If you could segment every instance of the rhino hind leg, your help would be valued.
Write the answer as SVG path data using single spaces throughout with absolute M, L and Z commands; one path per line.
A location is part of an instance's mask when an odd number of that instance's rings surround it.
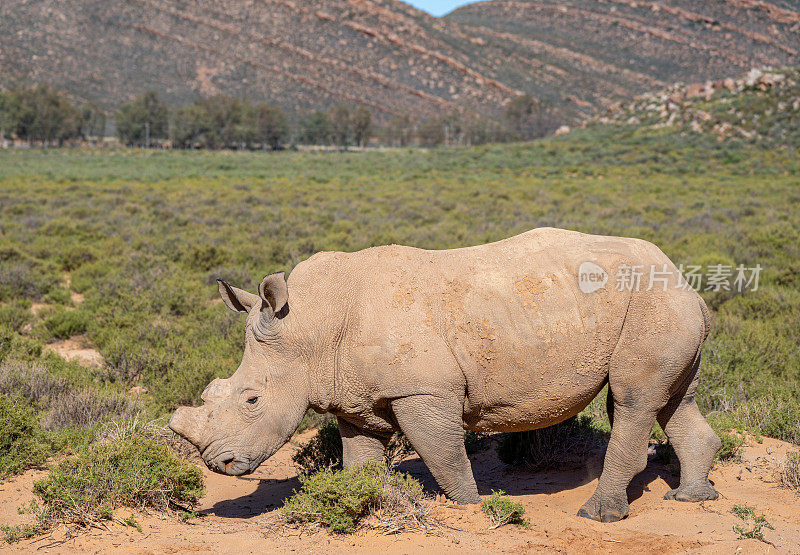
M 676 395 L 665 408 L 658 413 L 658 420 L 678 456 L 680 467 L 680 482 L 679 487 L 667 493 L 665 499 L 696 502 L 717 499 L 718 494 L 708 478 L 716 453 L 721 445 L 721 441 L 700 412 L 694 397 L 694 393 L 697 387 L 696 367 L 689 386 L 683 394 Z M 699 358 L 695 366 L 699 366 Z
M 603 469 L 598 485 L 593 495 L 578 512 L 579 516 L 603 522 L 616 522 L 626 517 L 629 512 L 629 504 L 627 496 L 627 487 L 633 477 L 646 468 L 647 458 L 647 446 L 651 429 L 656 419 L 656 410 L 644 410 L 622 406 L 616 406 L 614 412 L 614 422 L 611 436 L 606 453 Z
M 464 432 L 462 420 L 463 399 L 460 403 L 453 399 L 429 395 L 415 395 L 392 400 L 392 408 L 399 426 L 447 496 L 458 503 L 463 504 L 479 503 L 481 501 L 464 444 Z
M 578 512 L 580 516 L 603 522 L 615 522 L 629 515 L 627 488 L 631 480 L 646 467 L 649 436 L 658 415 L 678 396 L 683 399 L 688 390 L 686 384 L 694 377 L 698 350 L 702 340 L 697 328 L 689 325 L 673 326 L 657 320 L 659 315 L 651 310 L 636 309 L 638 300 L 633 298 L 627 319 L 609 365 L 609 416 L 613 421 L 611 435 L 605 457 L 603 469 L 595 492 Z M 680 429 L 681 423 L 692 418 L 689 408 L 674 412 L 671 428 Z M 684 458 L 695 460 L 694 453 L 690 454 L 689 441 L 684 441 L 676 431 L 676 439 L 683 447 Z M 692 467 L 691 479 L 702 473 L 704 461 Z

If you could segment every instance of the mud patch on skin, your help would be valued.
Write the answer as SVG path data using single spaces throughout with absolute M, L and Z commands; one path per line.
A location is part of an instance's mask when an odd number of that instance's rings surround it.
M 522 298 L 524 307 L 531 307 L 535 308 L 540 300 L 540 297 L 551 285 L 541 278 L 535 278 L 529 274 L 515 282 L 516 289 Z M 547 278 L 551 281 L 553 279 Z
M 407 311 L 410 307 L 415 301 L 412 290 L 408 289 L 399 289 L 394 293 L 392 305 L 397 308 L 399 308 Z
M 477 359 L 479 364 L 483 367 L 488 367 L 490 362 L 497 357 L 497 353 L 494 347 L 494 342 L 497 338 L 494 328 L 485 317 L 473 326 L 473 333 L 478 342 Z
M 416 353 L 414 347 L 412 343 L 404 343 L 399 345 L 398 345 L 394 359 L 392 360 L 390 364 L 400 363 L 405 362 L 416 357 Z
M 442 294 L 443 307 L 448 320 L 452 322 L 460 320 L 464 312 L 463 295 L 470 290 L 468 285 L 462 283 L 457 280 L 446 281 L 445 291 Z

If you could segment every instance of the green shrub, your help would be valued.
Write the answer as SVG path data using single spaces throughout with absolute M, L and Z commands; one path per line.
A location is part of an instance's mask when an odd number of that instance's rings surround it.
M 523 465 L 533 470 L 543 470 L 562 467 L 566 464 L 583 462 L 589 455 L 605 446 L 609 435 L 597 429 L 589 415 L 578 415 L 553 426 L 525 432 L 505 433 L 501 435 L 497 450 L 500 461 L 510 465 Z
M 23 540 L 32 538 L 40 532 L 39 528 L 37 526 L 27 525 L 15 525 L 13 526 L 5 524 L 0 524 L 0 530 L 3 534 L 3 540 L 9 543 L 14 543 Z
M 37 517 L 45 528 L 60 523 L 71 523 L 84 526 L 111 518 L 112 511 L 120 507 L 166 511 L 172 506 L 194 506 L 204 494 L 202 473 L 199 468 L 176 457 L 166 444 L 157 440 L 139 436 L 115 441 L 97 443 L 69 458 L 64 459 L 54 466 L 47 477 L 35 483 L 33 491 L 41 499 L 42 507 Z
M 0 479 L 4 479 L 10 475 L 19 473 L 29 468 L 39 466 L 44 463 L 50 454 L 50 446 L 45 432 L 40 426 L 36 412 L 31 406 L 19 400 L 0 394 Z
M 342 441 L 336 419 L 330 419 L 325 421 L 314 436 L 293 455 L 292 460 L 304 474 L 312 474 L 326 468 L 342 469 L 343 450 Z
M 530 523 L 524 518 L 525 510 L 522 503 L 512 501 L 502 490 L 497 491 L 493 491 L 490 497 L 481 501 L 481 509 L 490 519 L 492 524 L 490 529 L 495 529 L 507 524 L 514 524 L 522 526 L 526 526 Z
M 763 533 L 763 529 L 767 529 L 774 530 L 774 528 L 767 520 L 764 515 L 757 515 L 752 507 L 746 504 L 744 505 L 735 505 L 731 508 L 731 512 L 743 521 L 742 524 L 733 525 L 733 530 L 737 535 L 739 539 L 756 539 L 764 541 Z
M 281 511 L 290 522 L 305 523 L 319 523 L 335 533 L 350 533 L 354 531 L 358 522 L 372 510 L 384 509 L 397 512 L 399 517 L 424 519 L 426 515 L 421 509 L 420 502 L 424 496 L 422 486 L 409 475 L 389 470 L 384 464 L 370 461 L 351 469 L 341 470 L 326 468 L 314 474 L 305 474 L 300 477 L 302 487 L 287 502 Z
M 19 332 L 32 318 L 30 310 L 30 302 L 23 301 L 15 301 L 6 305 L 0 305 L 0 324 L 15 332 Z
M 741 460 L 741 451 L 745 443 L 745 438 L 743 434 L 729 431 L 719 431 L 718 434 L 722 443 L 717 455 L 717 459 L 723 461 L 737 461 Z
M 53 338 L 60 339 L 65 339 L 85 332 L 91 320 L 90 315 L 86 312 L 82 310 L 70 310 L 58 309 L 44 320 L 44 325 Z

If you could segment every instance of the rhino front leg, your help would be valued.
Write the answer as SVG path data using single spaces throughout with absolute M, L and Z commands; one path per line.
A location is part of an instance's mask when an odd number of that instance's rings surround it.
M 385 448 L 388 442 L 388 438 L 381 437 L 359 428 L 340 417 L 337 417 L 338 424 L 343 446 L 343 464 L 344 468 L 350 468 L 367 461 L 383 461 Z
M 477 503 L 481 501 L 464 444 L 464 432 L 462 420 L 462 404 L 455 400 L 429 395 L 416 395 L 397 399 L 392 402 L 392 407 L 399 426 L 441 487 L 449 498 L 461 504 Z

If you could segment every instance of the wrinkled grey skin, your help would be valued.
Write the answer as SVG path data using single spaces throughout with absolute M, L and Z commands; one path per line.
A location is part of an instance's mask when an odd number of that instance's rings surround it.
M 627 484 L 646 464 L 649 433 L 656 420 L 662 425 L 681 462 L 680 486 L 666 497 L 687 502 L 718 497 L 707 477 L 720 441 L 702 417 L 694 400 L 700 351 L 709 327 L 707 307 L 695 291 L 681 286 L 678 270 L 657 247 L 644 241 L 541 228 L 496 243 L 455 250 L 429 251 L 393 245 L 351 253 L 319 253 L 295 267 L 287 284 L 282 273 L 266 276 L 256 295 L 219 282 L 220 294 L 230 309 L 247 313 L 245 348 L 241 365 L 230 378 L 214 380 L 202 394 L 203 406 L 178 408 L 169 426 L 197 446 L 209 468 L 232 476 L 251 472 L 289 440 L 308 408 L 336 415 L 343 440 L 345 467 L 380 458 L 390 435 L 402 430 L 448 496 L 462 504 L 480 501 L 463 441 L 465 430 L 518 431 L 550 426 L 578 413 L 608 384 L 612 433 L 598 487 L 578 515 L 610 523 L 628 515 Z M 592 293 L 583 292 L 578 285 L 578 267 L 587 260 L 606 270 L 610 282 Z M 623 267 L 640 266 L 644 274 L 640 288 L 616 288 L 614 279 Z M 647 276 L 652 265 L 663 279 L 648 290 Z

